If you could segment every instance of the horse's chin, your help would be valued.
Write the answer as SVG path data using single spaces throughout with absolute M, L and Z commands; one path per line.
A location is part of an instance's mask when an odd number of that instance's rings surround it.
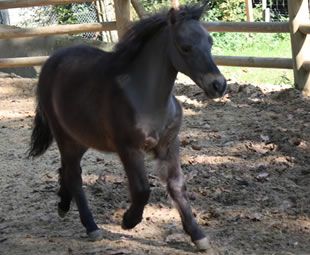
M 212 95 L 212 94 L 204 90 L 204 91 L 206 98 L 210 100 L 218 98 L 216 95 Z
M 212 100 L 220 97 L 222 96 L 212 95 L 211 94 L 206 92 L 207 91 L 204 91 L 205 93 L 206 98 L 209 100 Z
M 206 98 L 211 100 L 214 99 L 223 97 L 226 93 L 226 89 L 223 93 L 220 93 L 216 91 L 209 91 L 204 89 L 204 91 Z

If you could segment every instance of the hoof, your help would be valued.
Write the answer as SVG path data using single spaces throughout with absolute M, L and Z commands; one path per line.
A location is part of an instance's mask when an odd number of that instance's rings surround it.
M 126 212 L 123 217 L 122 223 L 121 226 L 124 230 L 128 230 L 133 228 L 142 221 L 142 217 L 140 217 L 132 219 L 129 217 L 128 216 L 128 212 Z
M 93 241 L 92 242 L 101 240 L 103 239 L 103 235 L 100 229 L 98 229 L 89 233 L 88 234 L 89 241 Z
M 205 237 L 199 240 L 195 241 L 194 242 L 195 245 L 199 251 L 204 251 L 211 248 L 209 240 L 207 237 Z
M 67 212 L 63 211 L 62 209 L 58 207 L 58 214 L 60 218 L 64 218 L 66 216 Z
M 139 222 L 135 223 L 136 222 L 132 223 L 128 223 L 123 220 L 121 225 L 122 229 L 127 230 L 129 230 L 135 227 Z

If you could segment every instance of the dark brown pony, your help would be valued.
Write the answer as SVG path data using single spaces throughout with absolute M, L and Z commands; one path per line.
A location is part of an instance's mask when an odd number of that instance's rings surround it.
M 110 53 L 86 46 L 73 47 L 60 50 L 48 59 L 43 67 L 39 80 L 37 91 L 37 106 L 29 156 L 36 157 L 44 153 L 55 137 L 61 156 L 60 183 L 58 213 L 62 218 L 69 211 L 71 200 L 75 199 L 79 212 L 81 221 L 90 239 L 97 240 L 103 238 L 88 206 L 86 197 L 82 188 L 80 160 L 88 148 L 117 153 L 124 166 L 128 179 L 131 198 L 131 205 L 124 215 L 122 225 L 123 229 L 131 229 L 141 222 L 144 208 L 149 199 L 150 189 L 144 165 L 144 152 L 153 152 L 158 162 L 159 175 L 167 185 L 167 190 L 180 214 L 184 229 L 200 250 L 208 248 L 208 240 L 195 221 L 186 193 L 184 177 L 180 166 L 178 134 L 182 118 L 182 108 L 173 93 L 174 82 L 179 71 L 189 76 L 205 93 L 208 98 L 222 97 L 226 90 L 226 81 L 213 61 L 211 53 L 212 40 L 208 32 L 204 29 L 199 20 L 204 8 L 197 6 L 183 6 L 178 10 L 172 9 L 168 12 L 152 16 L 136 23 L 125 35 L 123 39 L 116 47 L 115 51 Z

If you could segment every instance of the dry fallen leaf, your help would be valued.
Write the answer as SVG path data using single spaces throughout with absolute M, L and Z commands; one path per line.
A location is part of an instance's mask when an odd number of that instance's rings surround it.
M 184 146 L 188 145 L 190 142 L 187 140 L 185 139 L 181 141 L 181 144 Z

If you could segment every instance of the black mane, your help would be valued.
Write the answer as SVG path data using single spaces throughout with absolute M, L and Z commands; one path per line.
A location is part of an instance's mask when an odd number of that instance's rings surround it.
M 169 10 L 166 9 L 157 14 L 151 16 L 140 20 L 133 24 L 133 26 L 128 30 L 120 41 L 116 46 L 112 53 L 111 60 L 109 64 L 109 71 L 120 73 L 128 66 L 131 62 L 136 57 L 143 47 L 157 31 L 168 25 L 168 16 Z M 178 22 L 182 22 L 186 20 L 190 20 L 192 19 L 199 20 L 204 10 L 205 6 L 195 5 L 188 5 L 184 6 L 180 6 L 180 8 L 175 11 L 175 16 Z

